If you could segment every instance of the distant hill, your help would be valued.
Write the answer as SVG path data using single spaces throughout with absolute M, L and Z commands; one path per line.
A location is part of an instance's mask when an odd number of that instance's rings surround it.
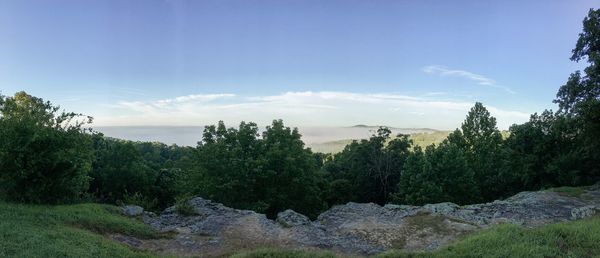
M 411 139 L 415 145 L 420 146 L 423 148 L 432 144 L 440 144 L 453 131 L 447 131 L 425 128 L 390 128 L 393 132 L 394 137 L 399 133 L 409 134 Z M 329 153 L 336 153 L 341 151 L 354 140 L 366 139 L 364 137 L 359 139 L 345 139 L 335 140 L 318 143 L 307 143 L 307 146 L 311 148 L 314 152 Z M 507 138 L 511 134 L 507 131 L 501 131 L 503 138 Z M 373 128 L 370 126 L 365 126 L 363 127 L 356 127 L 359 128 Z
M 350 127 L 352 128 L 363 128 L 376 129 L 380 127 L 386 127 L 390 129 L 396 130 L 415 131 L 429 131 L 433 132 L 436 131 L 440 131 L 440 130 L 429 128 L 402 128 L 389 126 L 383 125 L 369 125 L 360 124 L 356 125 Z
M 413 140 L 414 144 L 423 147 L 433 144 L 438 144 L 442 142 L 452 131 L 442 131 L 431 129 L 412 129 L 403 128 L 399 129 L 393 129 L 400 131 L 414 131 L 413 133 L 409 133 L 410 135 L 409 139 Z M 350 144 L 354 140 L 361 140 L 359 139 L 343 139 L 341 140 L 337 140 L 319 143 L 308 144 L 314 152 L 331 153 L 336 153 L 342 151 L 346 145 Z

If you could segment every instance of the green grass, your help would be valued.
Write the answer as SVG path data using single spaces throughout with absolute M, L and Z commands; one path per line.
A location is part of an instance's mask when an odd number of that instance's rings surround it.
M 436 145 L 440 144 L 443 140 L 447 138 L 451 131 L 438 131 L 434 132 L 429 132 L 410 134 L 410 138 L 414 143 L 417 146 L 424 148 L 432 144 L 436 144 Z
M 434 144 L 438 144 L 442 142 L 452 131 L 436 131 L 434 132 L 429 132 L 417 133 L 411 134 L 409 138 L 413 140 L 414 144 L 420 146 L 424 148 L 429 145 Z M 316 152 L 329 153 L 336 153 L 342 151 L 348 144 L 352 143 L 353 139 L 346 139 L 342 140 L 331 141 L 322 143 L 313 144 L 310 146 L 312 150 Z
M 600 217 L 596 217 L 578 221 L 558 223 L 544 226 L 539 228 L 529 229 L 520 226 L 509 224 L 499 225 L 472 235 L 452 245 L 434 252 L 412 253 L 407 253 L 400 251 L 391 251 L 380 256 L 380 258 L 430 257 L 600 257 Z
M 447 138 L 452 131 L 434 131 L 432 132 L 426 132 L 416 133 L 410 134 L 410 138 L 414 143 L 414 145 L 424 148 L 432 144 L 439 145 L 443 140 Z M 329 141 L 327 142 L 310 144 L 310 148 L 315 152 L 328 153 L 332 153 L 334 154 L 340 152 L 344 149 L 346 145 L 352 143 L 353 139 L 342 139 L 344 140 Z M 507 131 L 501 131 L 502 137 L 505 139 L 509 137 L 510 133 Z M 396 137 L 394 136 L 392 139 Z
M 231 256 L 231 258 L 333 258 L 337 256 L 330 252 L 322 251 L 310 251 L 288 250 L 275 249 L 267 248 L 259 249 L 247 252 L 244 252 Z
M 0 257 L 156 257 L 148 253 L 135 251 L 123 245 L 108 239 L 105 235 L 111 233 L 117 233 L 144 238 L 156 238 L 162 236 L 150 228 L 138 221 L 119 215 L 120 208 L 114 206 L 97 204 L 87 204 L 52 206 L 46 206 L 0 203 Z
M 345 139 L 343 140 L 330 141 L 328 142 L 311 144 L 310 147 L 314 152 L 328 153 L 332 153 L 334 154 L 340 152 L 344 149 L 346 145 L 350 144 L 354 140 L 350 139 Z

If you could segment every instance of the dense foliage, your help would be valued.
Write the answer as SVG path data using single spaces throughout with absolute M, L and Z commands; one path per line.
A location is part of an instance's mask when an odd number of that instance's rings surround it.
M 310 150 L 306 149 L 297 130 L 285 126 L 281 120 L 275 120 L 272 125 L 267 127 L 260 139 L 257 125 L 253 123 L 241 123 L 238 129 L 231 128 L 227 129 L 222 121 L 216 126 L 209 126 L 205 129 L 202 141 L 198 144 L 197 168 L 191 175 L 191 181 L 196 183 L 191 186 L 190 192 L 236 207 L 256 210 L 271 216 L 282 210 L 289 208 L 311 215 L 315 215 L 325 207 L 321 197 L 320 177 L 317 161 Z
M 88 175 L 91 169 L 92 152 L 90 147 L 90 140 L 85 134 L 86 129 L 84 126 L 90 122 L 90 118 L 73 113 L 59 112 L 59 107 L 55 107 L 50 103 L 29 95 L 24 92 L 18 92 L 12 97 L 0 96 L 0 197 L 7 200 L 40 203 L 56 203 L 70 201 L 79 198 L 88 186 Z
M 263 131 L 255 124 L 242 122 L 237 128 L 227 128 L 223 122 L 205 128 L 201 140 L 195 148 L 157 143 L 127 141 L 108 138 L 85 127 L 92 119 L 75 113 L 59 112 L 59 108 L 21 91 L 12 97 L 0 96 L 0 198 L 8 201 L 43 203 L 56 203 L 92 199 L 100 202 L 140 204 L 148 209 L 161 209 L 194 195 L 199 195 L 236 208 L 251 209 L 272 216 L 286 209 L 293 209 L 313 217 L 330 206 L 351 201 L 360 202 L 418 204 L 448 201 L 463 204 L 494 200 L 522 191 L 558 186 L 573 186 L 590 184 L 600 180 L 600 47 L 600 10 L 590 10 L 572 55 L 572 61 L 585 61 L 588 65 L 583 72 L 575 71 L 558 91 L 555 101 L 559 111 L 544 110 L 541 114 L 533 114 L 528 122 L 510 127 L 508 136 L 503 137 L 496 125 L 496 120 L 481 103 L 476 103 L 468 113 L 463 123 L 442 142 L 424 147 L 415 146 L 407 135 L 394 136 L 389 129 L 381 127 L 368 139 L 352 142 L 341 152 L 334 155 L 315 153 L 305 146 L 297 129 L 285 126 L 281 120 L 276 120 Z
M 349 201 L 360 202 L 372 202 L 384 204 L 390 200 L 390 194 L 393 193 L 399 181 L 404 163 L 409 153 L 409 149 L 412 143 L 406 135 L 400 135 L 391 141 L 391 131 L 386 128 L 381 128 L 368 140 L 355 141 L 345 147 L 343 151 L 326 160 L 324 166 L 329 186 L 329 192 L 326 197 L 330 205 L 344 203 Z

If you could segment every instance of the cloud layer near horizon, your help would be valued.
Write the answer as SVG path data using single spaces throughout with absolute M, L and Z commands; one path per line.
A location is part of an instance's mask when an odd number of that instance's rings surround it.
M 452 129 L 458 127 L 474 103 L 469 101 L 454 101 L 441 99 L 438 93 L 421 97 L 381 93 L 360 93 L 333 91 L 305 92 L 287 92 L 275 95 L 253 96 L 241 96 L 229 93 L 217 94 L 196 94 L 152 101 L 134 101 L 120 102 L 111 106 L 111 112 L 96 117 L 96 124 L 102 126 L 123 125 L 202 125 L 213 124 L 220 120 L 224 121 L 230 126 L 234 126 L 241 121 L 252 121 L 262 125 L 270 124 L 273 119 L 283 119 L 286 124 L 296 126 L 348 126 L 357 124 L 384 125 L 399 127 L 426 127 L 438 129 Z M 507 129 L 511 124 L 525 122 L 529 117 L 529 113 L 505 110 L 487 105 L 488 110 L 497 118 L 499 129 Z

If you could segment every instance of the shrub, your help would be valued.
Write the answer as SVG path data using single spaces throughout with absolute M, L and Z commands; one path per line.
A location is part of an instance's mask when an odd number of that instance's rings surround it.
M 90 138 L 83 126 L 91 122 L 91 118 L 73 113 L 58 113 L 60 108 L 24 92 L 20 92 L 11 97 L 0 96 L 0 196 L 5 200 L 38 203 L 58 203 L 76 200 L 87 189 L 89 180 L 88 174 L 91 169 L 92 151 Z
M 175 207 L 176 212 L 181 215 L 186 216 L 191 216 L 196 214 L 196 212 L 193 206 L 189 204 L 190 197 L 184 196 L 184 197 L 180 197 L 176 202 Z

